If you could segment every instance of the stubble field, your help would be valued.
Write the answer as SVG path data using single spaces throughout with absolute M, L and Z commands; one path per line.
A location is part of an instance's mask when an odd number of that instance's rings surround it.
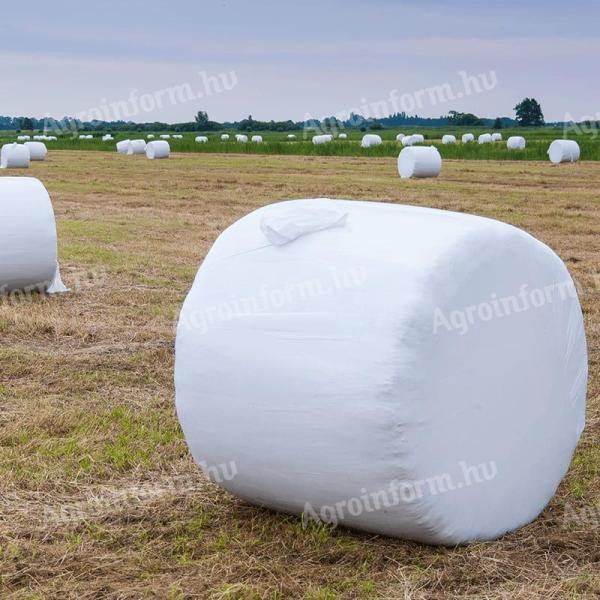
M 29 171 L 1 173 L 39 177 L 49 191 L 56 211 L 63 278 L 73 292 L 58 298 L 3 298 L 0 304 L 0 598 L 192 598 L 333 600 L 337 599 L 552 598 L 596 598 L 600 593 L 600 409 L 598 400 L 600 373 L 600 168 L 593 161 L 554 166 L 547 162 L 446 161 L 439 179 L 400 181 L 393 158 L 199 154 L 175 154 L 165 162 L 96 151 L 51 151 L 45 163 L 33 163 Z M 520 226 L 551 246 L 564 260 L 579 286 L 586 322 L 590 359 L 588 424 L 572 466 L 556 497 L 537 522 L 497 541 L 456 548 L 436 548 L 327 527 L 303 529 L 299 519 L 254 508 L 222 492 L 199 472 L 189 455 L 176 419 L 173 380 L 174 329 L 178 312 L 201 261 L 220 231 L 253 209 L 278 200 L 311 197 L 366 199 L 435 207 L 485 215 Z

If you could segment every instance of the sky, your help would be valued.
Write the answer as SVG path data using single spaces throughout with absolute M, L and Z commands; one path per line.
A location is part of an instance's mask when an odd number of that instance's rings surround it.
M 198 110 L 206 110 L 213 121 L 236 121 L 250 114 L 256 119 L 297 120 L 333 115 L 344 117 L 354 110 L 368 117 L 401 110 L 423 116 L 438 116 L 454 109 L 487 117 L 514 116 L 513 106 L 525 96 L 538 98 L 547 120 L 600 118 L 600 80 L 597 76 L 597 59 L 600 54 L 600 3 L 596 0 L 501 1 L 492 4 L 468 0 L 341 0 L 168 0 L 106 0 L 91 2 L 84 0 L 31 0 L 3 7 L 0 41 L 0 115 L 97 118 L 173 122 L 190 121 Z

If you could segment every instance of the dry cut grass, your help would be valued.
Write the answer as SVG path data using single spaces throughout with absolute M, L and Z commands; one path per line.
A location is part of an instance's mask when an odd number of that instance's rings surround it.
M 600 490 L 599 410 L 600 214 L 600 168 L 592 162 L 554 167 L 547 163 L 446 162 L 440 179 L 400 182 L 392 159 L 211 155 L 176 155 L 166 162 L 113 154 L 54 151 L 45 163 L 34 165 L 27 174 L 39 177 L 50 191 L 57 215 L 64 280 L 75 290 L 65 297 L 0 302 L 0 598 L 78 598 L 351 599 L 532 598 L 594 598 L 600 595 L 600 510 L 598 506 Z M 437 548 L 329 528 L 302 529 L 299 520 L 255 508 L 234 499 L 206 480 L 192 463 L 175 417 L 172 375 L 175 318 L 199 264 L 216 236 L 229 224 L 252 209 L 280 199 L 322 196 L 396 202 L 472 212 L 512 222 L 547 242 L 563 258 L 581 286 L 590 351 L 589 423 L 569 474 L 550 506 L 535 523 L 498 541 L 457 548 Z

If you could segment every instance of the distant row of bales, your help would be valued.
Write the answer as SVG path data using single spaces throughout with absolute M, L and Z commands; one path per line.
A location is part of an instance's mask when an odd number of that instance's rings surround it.
M 31 160 L 45 160 L 47 153 L 44 141 L 54 141 L 58 139 L 54 136 L 39 135 L 32 138 L 27 135 L 21 135 L 17 137 L 19 143 L 6 144 L 2 147 L 0 163 L 0 168 L 27 168 Z M 128 155 L 146 154 L 149 159 L 169 158 L 171 151 L 168 139 L 184 139 L 182 134 L 161 134 L 156 141 L 154 134 L 148 134 L 147 139 L 123 140 L 116 143 L 117 153 Z M 548 150 L 549 159 L 554 163 L 574 162 L 580 159 L 580 149 L 576 141 L 559 139 L 552 142 Z M 441 168 L 441 158 L 435 146 L 420 146 L 419 157 L 426 161 L 428 153 L 435 166 L 432 173 L 424 176 L 436 176 Z M 425 144 L 425 136 L 419 133 L 410 135 L 398 133 L 395 140 L 407 149 L 412 146 Z M 478 144 L 488 144 L 502 141 L 502 133 L 497 132 L 480 134 L 477 139 Z M 526 139 L 521 136 L 510 136 L 506 144 L 509 150 L 523 150 L 526 146 Z M 367 148 L 383 144 L 382 138 L 375 134 L 365 134 L 361 141 L 361 147 Z M 235 134 L 235 140 L 239 143 L 263 143 L 263 138 L 259 135 L 253 135 Z M 331 143 L 335 139 L 333 134 L 314 135 L 312 142 L 317 145 Z M 447 134 L 442 137 L 442 144 L 449 145 L 458 143 L 455 135 Z M 471 133 L 465 133 L 461 139 L 463 144 L 475 143 L 475 136 Z M 195 136 L 195 142 L 204 143 L 209 141 L 208 136 Z M 81 134 L 78 139 L 85 140 L 94 139 L 92 134 Z M 111 134 L 106 134 L 101 139 L 105 142 L 115 141 Z M 220 136 L 221 141 L 226 142 L 230 140 L 230 135 L 223 132 Z M 337 140 L 347 140 L 347 134 L 339 133 Z M 292 140 L 297 137 L 293 134 L 288 134 L 288 139 Z M 408 176 L 420 176 L 416 173 Z

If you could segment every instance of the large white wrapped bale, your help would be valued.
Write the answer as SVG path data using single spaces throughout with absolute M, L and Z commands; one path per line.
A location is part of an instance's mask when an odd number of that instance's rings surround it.
M 399 154 L 397 163 L 398 167 L 398 171 L 401 178 L 409 178 L 413 177 L 418 178 L 435 177 L 439 175 L 442 167 L 442 159 L 440 153 L 434 146 L 426 147 L 418 146 L 420 147 L 406 147 Z
M 57 237 L 55 219 L 50 198 L 43 184 L 35 178 L 23 177 L 1 177 L 0 182 L 0 294 L 15 292 L 24 292 L 57 293 L 67 291 L 61 280 L 57 260 Z
M 405 135 L 406 134 L 400 133 L 399 132 L 396 136 L 396 141 L 400 142 L 404 139 Z
M 160 137 L 162 139 L 169 139 L 171 138 L 170 134 L 161 134 Z
M 222 134 L 220 137 L 221 140 L 224 141 L 228 141 L 230 137 L 229 134 Z
M 345 133 L 340 133 L 338 137 L 339 139 L 343 139 L 343 140 L 347 139 L 347 134 Z
M 378 145 L 382 144 L 382 139 L 379 135 L 373 134 L 367 134 L 362 137 L 361 146 L 363 148 L 367 148 Z
M 247 143 L 248 141 L 248 136 L 243 134 L 236 134 L 235 137 L 237 142 L 240 143 Z
M 333 135 L 329 134 L 322 134 L 324 135 L 319 135 L 313 136 L 312 140 L 313 144 L 317 145 L 324 144 L 332 142 L 333 138 Z
M 145 150 L 147 158 L 152 160 L 155 159 L 162 159 L 169 158 L 170 154 L 170 147 L 169 143 L 165 140 L 158 140 L 156 141 L 150 141 L 146 146 Z
M 131 140 L 127 148 L 127 152 L 125 152 L 129 155 L 134 155 L 145 154 L 146 150 L 146 141 L 142 139 L 135 140 Z
M 195 138 L 195 142 L 200 143 L 206 143 L 209 141 L 207 136 L 198 136 Z
M 401 140 L 401 142 L 402 146 L 406 147 L 413 146 L 416 142 L 413 135 L 407 135 L 409 136 L 404 136 Z
M 376 533 L 447 545 L 495 538 L 534 520 L 550 500 L 566 471 L 584 425 L 587 372 L 587 353 L 581 310 L 572 280 L 562 261 L 545 245 L 516 227 L 485 218 L 425 208 L 366 202 L 315 199 L 267 205 L 236 222 L 219 237 L 201 267 L 181 312 L 176 341 L 175 382 L 179 420 L 195 460 L 229 492 L 251 503 L 294 514 L 303 514 Z
M 552 142 L 547 152 L 552 163 L 557 164 L 564 162 L 575 162 L 579 160 L 580 156 L 580 148 L 577 142 L 573 140 L 558 139 Z
M 456 142 L 456 137 L 453 135 L 447 134 L 442 137 L 442 144 L 446 145 L 451 144 L 455 144 Z
M 520 136 L 510 136 L 507 140 L 507 148 L 513 150 L 518 150 L 525 149 L 526 145 L 526 141 L 524 137 Z
M 147 134 L 147 139 L 154 139 L 155 137 L 155 135 L 153 134 Z
M 253 137 L 252 135 L 251 141 L 254 143 L 262 143 L 263 141 L 263 140 L 262 136 L 258 135 L 254 135 Z
M 44 161 L 47 155 L 47 149 L 44 143 L 40 141 L 31 141 L 24 144 L 28 149 L 30 156 L 30 161 Z
M 498 132 L 496 132 L 491 135 L 492 142 L 501 141 L 502 139 L 502 134 Z
M 412 137 L 414 141 L 414 143 L 424 143 L 425 139 L 423 134 L 413 134 Z
M 474 142 L 474 135 L 471 133 L 466 133 L 462 135 L 462 139 L 461 137 L 463 143 L 467 143 Z
M 103 142 L 110 141 L 114 141 L 114 139 L 112 135 L 110 134 L 106 134 L 102 136 L 102 140 Z
M 17 140 L 20 141 L 26 141 L 31 139 L 31 136 L 29 135 L 19 135 L 18 137 L 17 135 Z
M 175 134 L 171 136 L 173 137 L 171 138 L 176 139 L 183 139 L 183 135 L 179 134 Z
M 12 143 L 3 145 L 0 151 L 0 168 L 4 169 L 7 168 L 28 168 L 30 164 L 30 157 L 29 148 L 23 144 Z
M 296 139 L 296 135 L 294 134 L 289 134 L 288 133 L 287 138 L 291 140 Z
M 123 154 L 127 154 L 131 143 L 131 140 L 127 139 L 128 140 L 123 140 L 116 143 L 116 148 L 118 153 Z
M 492 141 L 492 135 L 488 133 L 483 134 L 479 135 L 478 139 L 478 143 L 480 144 L 484 144 L 491 143 Z

